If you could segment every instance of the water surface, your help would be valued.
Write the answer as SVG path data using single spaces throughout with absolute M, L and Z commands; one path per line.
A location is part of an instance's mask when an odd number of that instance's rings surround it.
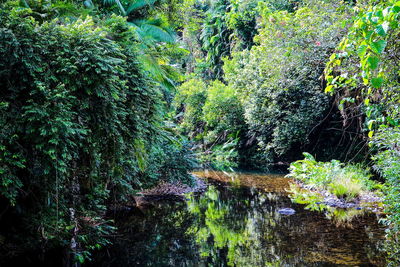
M 188 202 L 160 202 L 149 208 L 138 209 L 120 214 L 115 219 L 120 231 L 113 241 L 114 245 L 105 250 L 95 253 L 93 262 L 88 265 L 99 266 L 385 266 L 383 247 L 384 237 L 384 230 L 378 223 L 375 214 L 365 214 L 356 218 L 350 223 L 339 225 L 321 213 L 305 210 L 303 205 L 293 204 L 288 197 L 286 190 L 290 180 L 281 175 L 235 174 L 210 171 L 195 172 L 195 174 L 208 179 L 211 185 L 203 195 L 189 196 Z M 292 208 L 297 212 L 293 215 L 282 215 L 277 211 L 282 208 Z

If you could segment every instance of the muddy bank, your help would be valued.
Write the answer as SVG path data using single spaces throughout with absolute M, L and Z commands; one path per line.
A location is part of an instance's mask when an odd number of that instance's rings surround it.
M 194 184 L 195 185 L 191 186 L 179 182 L 175 183 L 162 183 L 153 188 L 142 191 L 137 194 L 134 198 L 136 205 L 140 206 L 148 202 L 164 200 L 182 200 L 182 201 L 186 199 L 185 194 L 192 193 L 199 193 L 204 192 L 207 188 L 207 183 L 202 179 L 194 175 L 193 174 Z
M 173 183 L 169 182 L 163 182 L 152 188 L 144 190 L 131 197 L 132 198 L 123 203 L 114 204 L 109 206 L 109 213 L 122 212 L 129 212 L 138 208 L 141 209 L 148 207 L 154 206 L 157 202 L 170 201 L 186 201 L 186 194 L 191 193 L 202 193 L 207 189 L 208 183 L 203 179 L 193 175 L 194 185 L 192 186 L 187 185 L 180 182 Z

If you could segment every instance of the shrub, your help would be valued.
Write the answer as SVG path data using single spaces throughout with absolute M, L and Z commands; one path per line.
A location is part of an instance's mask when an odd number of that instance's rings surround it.
M 390 266 L 397 266 L 400 262 L 400 249 L 399 245 L 400 237 L 399 233 L 400 229 L 400 155 L 399 151 L 400 143 L 400 127 L 382 127 L 373 137 L 371 143 L 377 151 L 377 154 L 373 156 L 374 164 L 374 168 L 385 180 L 385 210 L 388 214 L 387 218 L 385 221 L 389 228 L 388 235 L 389 240 L 387 249 L 389 253 L 389 256 L 392 262 Z
M 398 38 L 400 31 L 399 23 L 400 3 L 394 0 L 388 1 L 373 1 L 362 7 L 354 18 L 353 24 L 348 33 L 331 56 L 325 72 L 328 83 L 326 91 L 330 93 L 336 93 L 339 100 L 342 105 L 342 115 L 345 122 L 351 118 L 363 116 L 364 123 L 356 122 L 360 132 L 367 133 L 374 148 L 373 153 L 374 168 L 386 181 L 386 210 L 389 214 L 387 222 L 389 226 L 389 238 L 394 243 L 398 243 L 399 238 L 400 220 L 399 198 L 400 194 L 399 180 L 400 174 L 399 137 L 399 126 L 400 122 L 399 105 L 400 94 L 399 87 L 399 61 L 400 49 Z M 400 256 L 398 245 L 389 250 L 390 256 L 394 261 L 392 266 L 399 266 Z
M 190 79 L 184 83 L 179 87 L 179 91 L 175 98 L 175 107 L 177 108 L 178 118 L 181 123 L 182 130 L 187 133 L 191 139 L 197 143 L 197 150 L 199 153 L 199 158 L 203 163 L 212 165 L 219 168 L 224 167 L 236 167 L 238 163 L 239 157 L 238 151 L 241 144 L 241 136 L 246 132 L 246 126 L 244 120 L 242 107 L 232 87 L 226 85 L 219 81 L 212 82 L 208 85 L 202 81 L 195 79 Z
M 245 129 L 245 125 L 242 108 L 233 88 L 225 85 L 219 81 L 213 81 L 207 89 L 207 98 L 203 110 L 203 114 L 207 129 L 210 135 L 217 135 L 217 139 L 223 139 L 221 140 L 231 139 L 236 135 Z M 209 143 L 215 142 L 212 139 Z
M 306 159 L 297 161 L 291 164 L 289 169 L 290 171 L 289 176 L 301 181 L 306 184 L 314 187 L 318 187 L 328 191 L 340 198 L 344 198 L 350 201 L 360 196 L 364 192 L 378 188 L 378 184 L 370 179 L 371 177 L 369 170 L 361 165 L 355 165 L 349 164 L 345 165 L 336 160 L 332 160 L 331 162 L 317 162 L 313 156 L 307 153 L 303 153 Z
M 178 120 L 184 132 L 188 134 L 189 137 L 195 140 L 197 139 L 201 139 L 201 136 L 197 136 L 204 131 L 203 109 L 207 96 L 207 88 L 206 83 L 198 79 L 190 79 L 185 82 L 178 88 L 178 92 L 174 99 L 174 105 L 178 113 Z
M 146 179 L 142 179 L 141 186 L 143 188 L 148 188 L 157 185 L 160 181 L 175 182 L 179 181 L 193 186 L 193 176 L 187 171 L 194 169 L 197 165 L 197 160 L 187 143 L 179 140 L 166 140 L 156 146 L 153 146 L 149 154 L 149 158 L 148 160 L 149 164 L 143 174 Z

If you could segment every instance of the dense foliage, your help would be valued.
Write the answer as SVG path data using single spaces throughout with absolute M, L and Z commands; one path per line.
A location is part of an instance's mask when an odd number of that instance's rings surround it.
M 90 257 L 90 251 L 108 244 L 108 235 L 115 229 L 105 214 L 112 205 L 129 202 L 137 192 L 165 180 L 192 183 L 192 176 L 187 172 L 195 166 L 196 156 L 205 167 L 265 169 L 300 159 L 303 151 L 309 151 L 305 159 L 293 163 L 290 168 L 292 176 L 305 183 L 320 187 L 338 197 L 353 200 L 378 185 L 370 179 L 377 178 L 385 182 L 388 239 L 395 244 L 399 242 L 400 212 L 400 165 L 399 66 L 400 1 L 270 0 L 164 0 L 0 1 L 0 172 L 0 221 L 3 228 L 0 232 L 0 244 L 4 238 L 14 246 L 40 248 L 44 251 L 54 247 L 68 248 L 70 263 Z M 399 249 L 390 249 L 393 262 L 400 262 Z M 361 166 L 371 166 L 375 178 Z M 325 161 L 318 163 L 310 154 Z
M 337 160 L 333 160 L 329 162 L 317 162 L 313 156 L 308 153 L 304 153 L 305 159 L 296 161 L 292 163 L 289 169 L 290 170 L 289 177 L 292 177 L 304 183 L 313 187 L 318 187 L 324 189 L 338 197 L 350 201 L 359 197 L 365 191 L 371 190 L 379 186 L 371 180 L 371 175 L 368 169 L 363 166 L 350 164 L 345 166 Z
M 326 92 L 336 92 L 341 105 L 343 117 L 346 122 L 349 117 L 360 116 L 366 120 L 358 123 L 360 129 L 372 139 L 370 144 L 373 151 L 374 169 L 387 181 L 387 209 L 389 213 L 388 222 L 391 228 L 390 235 L 394 243 L 399 243 L 398 229 L 400 222 L 398 215 L 400 211 L 398 197 L 400 190 L 399 183 L 400 159 L 398 146 L 399 134 L 399 101 L 400 97 L 399 86 L 399 48 L 398 39 L 399 33 L 400 3 L 396 1 L 379 1 L 375 4 L 367 6 L 361 10 L 355 19 L 354 24 L 346 37 L 339 45 L 336 53 L 332 54 L 326 69 L 326 78 L 330 84 L 326 87 Z M 399 250 L 391 248 L 391 256 L 396 262 L 400 262 Z
M 262 26 L 256 39 L 259 43 L 250 51 L 236 54 L 231 61 L 226 62 L 225 72 L 227 81 L 233 85 L 240 96 L 244 106 L 246 121 L 249 125 L 251 135 L 256 137 L 261 148 L 266 151 L 279 155 L 285 154 L 295 146 L 299 146 L 308 142 L 307 138 L 312 130 L 325 115 L 329 107 L 329 98 L 323 94 L 321 78 L 325 61 L 328 57 L 328 53 L 334 48 L 343 31 L 342 22 L 345 18 L 346 13 L 337 11 L 339 7 L 331 4 L 319 3 L 299 8 L 295 13 L 281 12 L 272 12 L 268 9 L 263 10 Z
M 203 163 L 214 165 L 214 167 L 237 167 L 240 156 L 237 151 L 240 147 L 239 138 L 245 131 L 245 126 L 242 107 L 232 87 L 228 86 L 217 80 L 208 85 L 203 81 L 196 79 L 191 79 L 182 84 L 178 89 L 178 94 L 175 99 L 175 105 L 180 108 L 181 112 L 178 116 L 181 121 L 180 125 L 183 132 L 197 142 L 198 150 L 204 152 L 199 154 L 199 157 Z
M 76 259 L 82 260 L 89 255 L 90 250 L 108 243 L 106 236 L 113 228 L 104 218 L 108 203 L 129 200 L 136 191 L 155 184 L 162 179 L 192 181 L 187 171 L 194 166 L 187 149 L 163 121 L 164 108 L 163 93 L 158 80 L 142 66 L 143 50 L 135 29 L 128 24 L 124 18 L 114 15 L 100 21 L 98 17 L 86 17 L 71 19 L 64 17 L 47 21 L 37 20 L 36 15 L 41 11 L 18 7 L 18 3 L 10 2 L 2 6 L 0 13 L 0 57 L 0 74 L 1 102 L 0 119 L 2 127 L 0 131 L 0 183 L 1 202 L 6 208 L 2 213 L 2 221 L 7 232 L 1 231 L 7 239 L 21 231 L 28 236 L 17 246 L 50 247 L 57 245 L 70 247 Z M 18 223 L 12 222 L 17 218 L 24 218 Z
M 347 144 L 351 138 L 342 136 L 340 130 L 340 113 L 332 104 L 333 99 L 323 92 L 325 83 L 322 79 L 325 63 L 346 31 L 346 22 L 350 17 L 351 11 L 349 7 L 333 1 L 314 1 L 310 0 L 283 5 L 277 1 L 232 1 L 229 5 L 224 2 L 224 18 L 217 21 L 226 27 L 219 30 L 219 34 L 231 30 L 230 42 L 221 36 L 207 38 L 207 46 L 214 44 L 220 49 L 225 46 L 230 47 L 218 54 L 207 48 L 207 52 L 219 58 L 220 62 L 209 65 L 213 73 L 223 63 L 223 72 L 218 72 L 217 78 L 224 80 L 224 87 L 229 88 L 230 94 L 227 98 L 235 97 L 237 103 L 227 110 L 236 121 L 220 120 L 221 125 L 215 128 L 231 133 L 238 132 L 236 148 L 240 165 L 266 166 L 268 162 L 282 161 L 286 162 L 298 158 L 303 150 L 314 150 L 326 156 L 335 153 L 344 158 L 363 142 L 358 142 L 354 147 Z M 187 86 L 195 86 L 192 79 L 183 84 L 177 96 L 180 107 L 185 106 L 189 113 L 180 114 L 184 127 L 197 134 L 193 140 L 197 142 L 207 135 L 207 143 L 231 144 L 233 139 L 221 139 L 217 134 L 211 135 L 206 122 L 200 123 L 198 116 L 193 117 L 191 111 L 196 110 L 196 114 L 202 114 L 200 103 L 182 100 L 187 93 Z M 195 70 L 193 74 L 200 83 L 210 83 L 212 88 L 215 82 L 201 81 L 205 76 Z M 230 103 L 228 99 L 224 100 L 224 93 L 212 102 L 225 103 Z M 331 127 L 339 130 L 333 133 L 324 129 Z M 195 89 L 206 93 L 204 85 Z M 202 39 L 204 43 L 206 30 L 202 29 Z M 211 13 L 214 9 L 210 7 L 207 14 Z M 249 7 L 245 13 L 243 7 Z M 207 19 L 204 27 L 208 28 Z

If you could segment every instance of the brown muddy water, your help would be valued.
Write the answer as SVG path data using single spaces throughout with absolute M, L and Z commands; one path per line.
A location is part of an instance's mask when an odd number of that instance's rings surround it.
M 306 210 L 303 205 L 293 204 L 286 193 L 290 180 L 279 174 L 226 173 L 211 171 L 200 171 L 193 174 L 208 180 L 210 185 L 204 194 L 188 196 L 188 202 L 160 202 L 149 208 L 133 210 L 118 215 L 115 219 L 120 231 L 109 248 L 94 253 L 93 261 L 84 265 L 91 266 L 386 266 L 383 248 L 384 238 L 384 229 L 378 222 L 377 214 L 364 214 L 357 217 L 350 223 L 338 224 L 328 218 L 322 213 Z M 290 208 L 296 211 L 293 215 L 285 215 L 278 212 L 284 208 Z

